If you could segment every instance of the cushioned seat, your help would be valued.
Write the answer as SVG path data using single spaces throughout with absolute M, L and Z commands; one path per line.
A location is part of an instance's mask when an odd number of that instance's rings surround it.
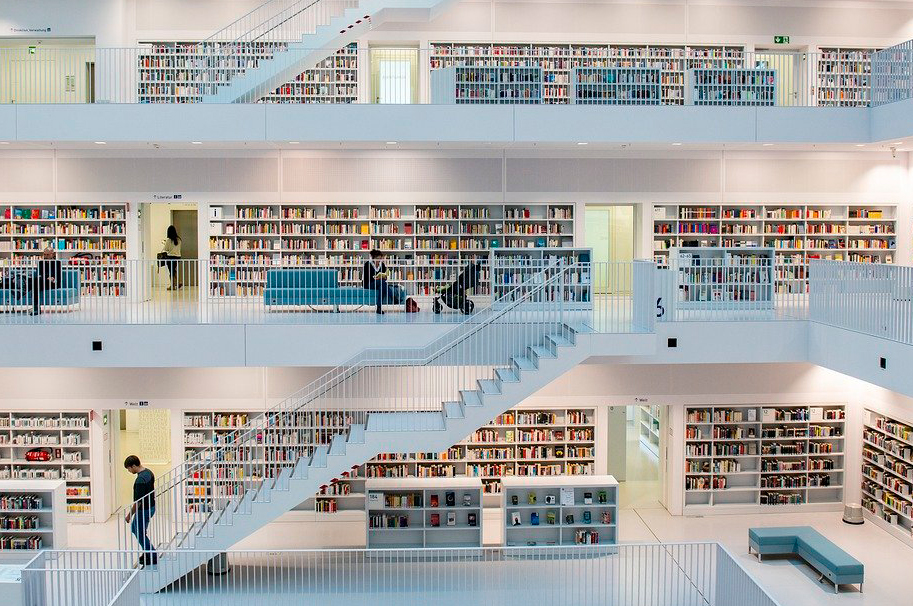
M 64 269 L 61 273 L 61 283 L 59 288 L 40 291 L 39 302 L 40 306 L 57 306 L 68 307 L 78 305 L 80 301 L 80 274 L 78 269 Z M 32 305 L 32 296 L 30 291 L 22 291 L 10 289 L 0 289 L 0 305 L 5 306 L 23 307 Z
M 749 552 L 754 549 L 760 560 L 764 554 L 797 554 L 834 584 L 836 593 L 838 584 L 852 584 L 859 583 L 861 591 L 864 574 L 864 565 L 811 527 L 807 526 L 791 527 L 749 528 Z
M 267 307 L 276 306 L 326 305 L 337 308 L 344 305 L 374 305 L 376 301 L 376 291 L 353 287 L 340 287 L 338 283 L 338 271 L 334 269 L 314 268 L 282 268 L 268 270 L 264 292 L 264 303 Z

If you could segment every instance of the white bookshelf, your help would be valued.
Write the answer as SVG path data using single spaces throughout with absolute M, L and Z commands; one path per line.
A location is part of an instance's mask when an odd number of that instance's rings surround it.
M 913 43 L 909 40 L 879 51 L 873 54 L 872 59 L 873 104 L 879 105 L 907 99 L 913 83 L 913 71 L 909 67 L 911 53 L 913 49 Z
M 283 43 L 263 42 L 229 43 L 181 41 L 141 42 L 143 49 L 138 58 L 137 87 L 137 99 L 139 103 L 201 103 L 204 96 L 217 93 L 220 88 L 245 71 L 256 67 L 261 60 L 268 59 L 285 48 Z M 259 102 L 280 103 L 352 103 L 358 99 L 357 62 L 357 47 L 354 43 L 336 52 L 312 69 L 303 72 L 271 93 L 260 98 Z
M 774 304 L 774 250 L 770 248 L 722 248 L 678 247 L 672 249 L 670 260 L 677 294 L 672 304 L 681 309 L 772 309 Z
M 33 412 L 0 412 L 0 481 L 27 482 L 42 480 L 63 480 L 65 484 L 65 510 L 72 521 L 89 522 L 94 521 L 93 515 L 94 495 L 92 488 L 92 475 L 90 433 L 90 416 L 88 412 L 70 411 L 60 412 L 37 411 Z M 26 453 L 34 449 L 43 449 L 50 455 L 47 461 L 26 461 Z
M 869 409 L 865 409 L 863 419 L 862 452 L 862 503 L 867 518 L 908 544 L 913 546 L 913 427 L 907 423 Z
M 489 264 L 492 276 L 492 284 L 493 300 L 498 301 L 511 296 L 518 285 L 533 279 L 543 279 L 539 275 L 544 267 L 553 266 L 557 269 L 563 266 L 584 264 L 578 268 L 566 273 L 562 285 L 551 288 L 543 295 L 549 301 L 563 299 L 572 309 L 577 303 L 581 306 L 591 305 L 593 300 L 591 268 L 592 250 L 588 248 L 549 248 L 524 247 L 492 249 Z
M 0 485 L 0 559 L 5 559 L 26 554 L 31 554 L 42 549 L 67 549 L 67 533 L 65 513 L 66 499 L 65 500 L 66 484 L 61 480 L 41 480 L 23 481 L 1 480 Z
M 637 409 L 637 418 L 636 422 L 638 430 L 640 443 L 642 444 L 656 456 L 659 457 L 660 431 L 660 411 L 658 405 L 640 405 Z
M 507 247 L 571 247 L 575 242 L 573 205 L 557 203 L 525 204 L 316 204 L 302 203 L 268 204 L 249 203 L 245 204 L 214 204 L 209 206 L 210 291 L 213 296 L 261 296 L 268 268 L 286 265 L 314 265 L 339 269 L 340 285 L 360 287 L 362 268 L 372 248 L 382 249 L 388 255 L 392 281 L 408 286 L 410 293 L 427 296 L 456 279 L 457 271 L 469 262 L 487 260 L 492 249 Z M 475 294 L 490 294 L 488 271 L 483 271 Z
M 0 203 L 0 264 L 21 260 L 38 259 L 43 248 L 53 248 L 68 270 L 78 267 L 79 258 L 90 258 L 97 267 L 80 269 L 82 295 L 120 296 L 125 294 L 126 288 L 124 262 L 127 252 L 126 229 L 126 205 L 122 203 L 90 204 L 84 203 L 54 204 L 26 204 Z M 111 266 L 100 269 L 98 263 Z
M 541 67 L 521 66 L 452 66 L 431 71 L 431 103 L 436 104 L 538 104 L 543 102 L 543 71 Z
M 654 259 L 661 266 L 667 266 L 670 249 L 677 246 L 741 248 L 771 247 L 776 251 L 776 289 L 778 293 L 807 292 L 807 264 L 810 259 L 823 259 L 862 262 L 893 263 L 896 247 L 896 225 L 897 209 L 895 205 L 747 204 L 714 205 L 698 204 L 656 204 L 653 211 Z
M 439 548 L 482 547 L 483 537 L 482 484 L 478 478 L 397 478 L 393 479 L 371 479 L 366 481 L 367 548 Z
M 845 406 L 841 404 L 741 404 L 733 405 L 687 407 L 685 411 L 684 508 L 685 514 L 738 512 L 743 513 L 778 511 L 785 509 L 807 509 L 817 511 L 839 510 L 843 503 L 845 470 Z
M 573 67 L 571 71 L 570 104 L 608 104 L 631 105 L 660 105 L 662 96 L 662 70 L 657 67 Z
M 818 56 L 816 70 L 817 79 L 816 86 L 816 98 L 818 106 L 833 107 L 867 107 L 870 103 L 870 89 L 872 81 L 872 55 L 876 49 L 871 48 L 820 47 Z
M 772 106 L 776 104 L 777 96 L 776 70 L 763 68 L 738 68 L 700 67 L 690 69 L 686 72 L 685 105 L 765 106 Z
M 611 476 L 590 476 L 581 478 L 564 477 L 548 478 L 504 478 L 501 505 L 504 512 L 505 546 L 557 546 L 603 544 L 615 544 L 618 540 L 618 482 Z

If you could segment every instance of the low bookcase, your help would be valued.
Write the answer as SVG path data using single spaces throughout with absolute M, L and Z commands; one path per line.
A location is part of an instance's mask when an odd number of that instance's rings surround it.
M 9 560 L 26 556 L 43 549 L 65 549 L 67 545 L 65 482 L 61 480 L 36 480 L 24 481 L 10 480 L 0 482 L 0 560 Z
M 435 548 L 482 547 L 482 484 L 479 478 L 385 478 L 366 480 L 367 548 Z
M 582 477 L 542 477 L 530 478 L 510 477 L 502 479 L 502 507 L 505 518 L 505 546 L 560 546 L 616 544 L 618 539 L 618 484 L 614 477 L 606 475 Z

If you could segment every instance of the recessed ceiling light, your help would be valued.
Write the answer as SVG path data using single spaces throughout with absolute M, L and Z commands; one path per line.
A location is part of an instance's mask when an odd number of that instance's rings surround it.
M 775 144 L 771 143 L 763 143 L 762 146 L 772 146 Z
M 97 145 L 104 145 L 107 143 L 103 141 L 95 141 L 94 143 Z
M 683 144 L 680 142 L 675 142 L 671 144 L 674 146 L 680 146 Z
M 6 141 L 0 141 L 0 145 L 9 145 L 10 143 Z
M 290 141 L 287 143 L 294 145 L 296 145 L 300 143 L 299 141 Z
M 903 145 L 903 143 L 905 142 L 902 141 L 894 143 L 894 145 Z
M 863 147 L 866 145 L 864 144 L 857 144 L 854 146 L 859 147 Z
M 192 141 L 191 143 L 194 145 L 202 145 L 202 142 L 200 141 Z
M 396 145 L 397 143 L 397 141 L 387 141 L 386 144 L 389 145 Z
M 584 146 L 584 145 L 588 145 L 588 142 L 578 142 L 577 145 Z

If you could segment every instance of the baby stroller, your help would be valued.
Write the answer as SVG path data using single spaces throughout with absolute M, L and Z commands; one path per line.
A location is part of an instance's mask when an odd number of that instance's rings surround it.
M 467 295 L 467 291 L 478 286 L 481 272 L 481 265 L 477 262 L 472 262 L 459 274 L 454 282 L 439 290 L 433 301 L 432 307 L 434 314 L 440 314 L 444 305 L 450 308 L 459 310 L 465 315 L 471 314 L 474 309 L 474 303 Z

